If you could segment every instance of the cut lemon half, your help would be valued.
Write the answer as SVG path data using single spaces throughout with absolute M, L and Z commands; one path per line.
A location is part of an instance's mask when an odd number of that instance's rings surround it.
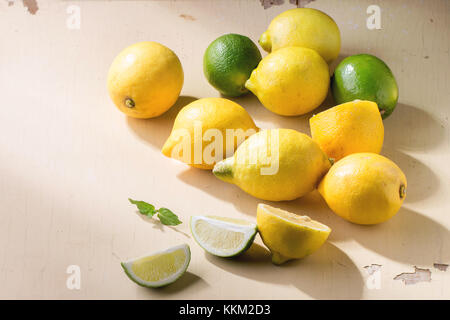
M 281 264 L 291 259 L 297 259 L 302 258 L 314 252 L 322 246 L 327 239 L 331 231 L 329 227 L 306 216 L 302 216 L 277 208 L 263 204 L 259 204 L 257 208 L 257 226 L 264 244 L 268 247 L 272 254 L 272 262 L 275 264 Z
M 141 286 L 153 288 L 165 286 L 174 282 L 184 274 L 188 267 L 191 255 L 189 246 L 186 244 L 182 244 L 150 255 L 132 259 L 126 262 L 122 262 L 121 264 L 125 272 L 130 279 Z
M 243 220 L 223 217 L 209 216 L 193 216 L 190 221 L 191 231 L 194 238 L 199 245 L 210 254 L 222 257 L 230 257 L 238 255 L 244 252 L 250 247 L 254 240 L 257 230 L 256 224 Z

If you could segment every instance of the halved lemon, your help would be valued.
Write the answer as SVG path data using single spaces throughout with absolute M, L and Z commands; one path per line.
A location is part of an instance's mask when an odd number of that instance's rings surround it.
M 245 220 L 213 216 L 192 216 L 190 223 L 192 235 L 198 244 L 205 250 L 211 254 L 222 257 L 230 257 L 238 255 L 244 252 L 250 247 L 254 240 L 257 230 L 256 224 Z
M 189 246 L 186 244 L 182 244 L 153 254 L 129 260 L 121 263 L 122 267 L 129 278 L 136 283 L 141 286 L 153 288 L 165 286 L 174 282 L 182 276 L 187 270 L 190 260 L 191 255 Z
M 275 264 L 281 264 L 291 259 L 297 259 L 302 258 L 318 250 L 324 243 L 328 237 L 331 231 L 329 227 L 306 216 L 302 216 L 277 208 L 263 204 L 259 204 L 257 208 L 257 225 L 264 244 L 268 247 L 272 254 L 272 262 Z

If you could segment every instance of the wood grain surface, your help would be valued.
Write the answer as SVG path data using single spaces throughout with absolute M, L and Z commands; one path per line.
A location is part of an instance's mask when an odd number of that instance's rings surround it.
M 255 219 L 257 200 L 234 186 L 221 182 L 209 172 L 191 168 L 162 156 L 160 150 L 171 129 L 174 117 L 181 107 L 197 98 L 219 96 L 203 77 L 202 54 L 211 41 L 224 33 L 241 33 L 256 41 L 274 16 L 294 6 L 290 1 L 279 1 L 265 10 L 260 1 L 56 1 L 52 0 L 22 1 L 0 0 L 0 243 L 0 298 L 75 299 L 380 299 L 450 299 L 450 271 L 433 264 L 450 264 L 450 144 L 449 127 L 450 103 L 449 48 L 450 2 L 446 0 L 346 1 L 316 0 L 307 5 L 322 10 L 334 18 L 341 30 L 342 47 L 339 59 L 358 53 L 371 53 L 383 59 L 391 68 L 399 83 L 400 97 L 396 111 L 385 122 L 385 143 L 382 153 L 396 162 L 407 175 L 409 190 L 404 206 L 394 218 L 382 225 L 366 227 L 350 224 L 334 215 L 316 192 L 295 201 L 274 204 L 290 211 L 305 214 L 330 226 L 333 230 L 328 243 L 308 258 L 279 267 L 272 265 L 259 237 L 248 253 L 236 260 L 221 259 L 205 254 L 190 236 L 188 223 L 190 215 L 209 214 Z M 163 116 L 149 120 L 129 119 L 119 112 L 110 100 L 106 88 L 107 71 L 115 55 L 128 45 L 143 40 L 158 41 L 173 49 L 179 56 L 185 70 L 185 82 L 179 102 Z M 174 284 L 159 290 L 144 289 L 129 281 L 119 264 L 121 260 L 163 249 L 184 242 L 191 246 L 192 260 L 187 274 Z M 261 128 L 292 128 L 309 134 L 308 115 L 291 118 L 278 116 L 265 109 L 252 94 L 234 100 L 246 108 Z M 127 200 L 128 196 L 176 211 L 184 223 L 174 229 L 143 220 Z M 373 3 L 381 8 L 382 30 L 370 30 L 366 27 L 367 7 Z M 414 266 L 429 270 L 432 280 L 406 285 L 401 274 L 414 272 Z M 82 288 L 72 291 L 67 286 L 67 268 L 72 265 L 80 266 Z M 367 284 L 369 273 L 380 272 L 379 289 Z M 80 29 L 74 28 L 71 17 L 79 9 Z M 316 112 L 334 104 L 330 96 Z

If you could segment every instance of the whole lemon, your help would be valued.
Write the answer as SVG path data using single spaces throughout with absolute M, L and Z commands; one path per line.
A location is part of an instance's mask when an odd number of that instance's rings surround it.
M 372 153 L 355 153 L 344 158 L 335 163 L 320 183 L 318 190 L 332 211 L 343 218 L 354 223 L 367 225 L 381 223 L 393 217 L 399 210 L 406 196 L 407 179 L 401 169 L 392 161 L 380 155 Z
M 298 47 L 287 47 L 269 54 L 261 61 L 256 69 L 252 73 L 245 85 L 248 89 L 254 93 L 265 107 L 271 111 L 280 115 L 291 116 L 301 115 L 311 111 L 317 107 L 323 102 L 327 95 L 330 81 L 328 65 L 317 52 L 311 49 Z
M 294 200 L 314 190 L 331 165 L 326 155 L 310 137 L 297 131 L 289 129 L 271 129 L 259 131 L 240 145 L 234 155 L 216 164 L 212 172 L 220 179 L 236 185 L 249 194 L 257 198 L 273 201 Z
M 268 52 L 274 51 L 284 47 L 295 46 L 310 48 L 318 52 L 324 59 L 328 63 L 337 58 L 340 50 L 341 41 L 339 28 L 333 19 L 323 12 L 319 10 L 310 8 L 296 8 L 284 12 L 275 17 L 270 24 L 266 32 L 261 35 L 259 42 L 263 49 Z
M 107 83 L 110 96 L 113 101 L 120 111 L 131 117 L 138 118 L 151 118 L 159 116 L 170 108 L 176 101 L 179 95 L 183 85 L 184 76 L 182 66 L 179 59 L 173 51 L 161 44 L 154 42 L 141 42 L 132 45 L 123 50 L 114 60 L 109 70 Z
M 326 241 L 331 231 L 330 227 L 313 220 L 307 216 L 302 216 L 264 204 L 258 204 L 257 211 L 257 228 L 265 245 L 270 249 L 272 256 L 272 262 L 275 264 L 281 264 L 289 260 L 302 258 L 318 250 Z
M 172 131 L 169 137 L 162 148 L 162 152 L 165 156 L 175 158 L 192 166 L 203 169 L 212 169 L 217 162 L 234 153 L 238 145 L 249 136 L 255 133 L 259 130 L 250 116 L 245 109 L 236 103 L 227 99 L 221 98 L 204 98 L 195 101 L 182 108 L 176 117 Z
M 313 140 L 316 141 L 329 157 L 336 161 L 350 154 L 365 152 L 380 153 L 383 144 L 384 134 L 384 128 L 382 119 L 376 103 L 369 101 L 356 100 L 351 102 L 345 103 L 334 107 L 313 116 L 309 121 Z

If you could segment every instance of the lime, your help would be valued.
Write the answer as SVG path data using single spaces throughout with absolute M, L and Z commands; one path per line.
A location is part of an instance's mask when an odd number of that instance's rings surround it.
M 222 257 L 230 257 L 238 255 L 244 252 L 250 247 L 254 240 L 257 230 L 256 224 L 244 220 L 221 217 L 209 216 L 193 216 L 191 219 L 191 231 L 194 238 L 199 245 L 210 254 Z
M 256 45 L 248 37 L 237 34 L 227 34 L 218 38 L 211 43 L 206 50 L 203 61 L 204 73 L 209 83 L 214 87 L 222 94 L 226 96 L 239 96 L 249 91 L 243 86 L 250 76 L 252 70 L 256 68 L 262 57 L 260 52 Z
M 331 87 L 333 96 L 336 102 L 340 104 L 358 99 L 373 101 L 377 103 L 383 119 L 389 116 L 394 110 L 398 100 L 398 88 L 396 80 L 389 67 L 380 59 L 372 55 L 366 54 L 358 54 L 346 58 L 340 62 L 335 71 L 332 80 Z
M 130 279 L 139 285 L 152 288 L 165 286 L 174 282 L 184 274 L 188 267 L 191 255 L 189 246 L 186 243 L 160 252 L 123 262 L 121 264 L 125 272 Z

